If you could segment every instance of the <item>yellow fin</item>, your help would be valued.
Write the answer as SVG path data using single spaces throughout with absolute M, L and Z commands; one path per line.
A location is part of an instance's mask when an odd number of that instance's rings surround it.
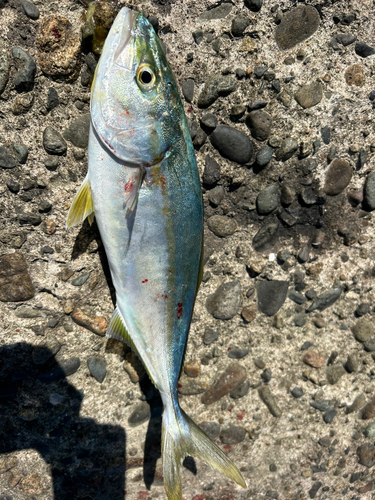
M 94 219 L 94 210 L 91 191 L 90 185 L 87 176 L 86 176 L 79 190 L 75 196 L 69 210 L 67 218 L 66 227 L 69 228 L 75 225 L 84 221 L 87 217 L 90 224 L 91 225 Z

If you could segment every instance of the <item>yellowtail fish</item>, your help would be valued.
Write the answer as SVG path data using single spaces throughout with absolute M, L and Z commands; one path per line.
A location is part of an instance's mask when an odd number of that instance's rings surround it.
M 177 384 L 181 368 L 196 295 L 200 283 L 202 269 L 203 208 L 200 182 L 193 148 L 176 83 L 157 36 L 147 19 L 139 13 L 123 8 L 118 14 L 106 40 L 96 72 L 91 99 L 91 122 L 88 156 L 88 174 L 74 199 L 67 218 L 67 228 L 89 217 L 90 223 L 95 216 L 106 252 L 117 297 L 117 304 L 106 335 L 122 340 L 129 344 L 142 361 L 151 379 L 160 392 L 164 407 L 162 426 L 162 458 L 165 489 L 169 500 L 181 500 L 181 462 L 187 454 L 197 457 L 246 488 L 245 483 L 239 471 L 224 453 L 182 410 L 178 401 Z

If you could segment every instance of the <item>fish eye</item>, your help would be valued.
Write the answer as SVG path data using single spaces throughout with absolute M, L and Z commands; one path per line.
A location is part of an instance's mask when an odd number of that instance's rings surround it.
M 149 89 L 153 86 L 156 80 L 155 74 L 154 73 L 152 69 L 149 65 L 144 64 L 139 67 L 137 71 L 137 80 L 139 85 L 143 88 Z

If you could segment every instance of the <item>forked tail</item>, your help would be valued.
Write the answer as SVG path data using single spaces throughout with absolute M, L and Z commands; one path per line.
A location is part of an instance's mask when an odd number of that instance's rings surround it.
M 164 484 L 168 500 L 181 500 L 182 496 L 181 491 L 181 468 L 182 462 L 186 455 L 190 455 L 196 457 L 234 481 L 244 488 L 246 488 L 246 484 L 240 472 L 224 453 L 193 421 L 181 408 L 175 406 L 171 404 L 164 407 L 162 432 L 162 453 Z

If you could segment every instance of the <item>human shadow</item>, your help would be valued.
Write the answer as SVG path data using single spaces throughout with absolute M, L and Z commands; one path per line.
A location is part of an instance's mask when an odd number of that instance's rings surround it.
M 54 500 L 123 500 L 125 496 L 126 436 L 123 427 L 113 425 L 100 425 L 93 419 L 80 417 L 79 412 L 84 395 L 66 380 L 63 368 L 54 360 L 52 351 L 39 346 L 36 357 L 35 347 L 27 343 L 17 343 L 0 347 L 0 455 L 26 449 L 36 449 L 51 468 L 54 496 Z

